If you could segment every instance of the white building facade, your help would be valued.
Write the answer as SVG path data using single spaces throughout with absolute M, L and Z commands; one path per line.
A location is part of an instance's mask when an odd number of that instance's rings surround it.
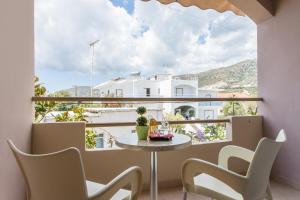
M 96 96 L 107 97 L 161 97 L 159 98 L 169 97 L 173 98 L 178 97 L 187 97 L 185 98 L 194 97 L 214 97 L 216 94 L 212 91 L 207 90 L 203 91 L 198 90 L 198 80 L 187 80 L 173 79 L 171 74 L 158 74 L 148 78 L 143 77 L 140 73 L 131 73 L 129 77 L 123 78 L 117 78 L 98 85 L 94 87 L 94 92 Z M 192 118 L 196 118 L 207 119 L 216 118 L 218 113 L 217 109 L 212 106 L 205 104 L 205 109 L 198 108 L 201 104 L 198 102 L 182 102 L 178 103 L 164 103 L 142 104 L 148 108 L 157 109 L 161 109 L 165 112 L 174 114 L 178 112 L 182 114 L 186 119 Z

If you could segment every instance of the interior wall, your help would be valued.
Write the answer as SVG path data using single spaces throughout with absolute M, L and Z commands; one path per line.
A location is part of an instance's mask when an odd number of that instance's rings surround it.
M 0 200 L 18 200 L 25 199 L 25 191 L 24 182 L 13 156 L 8 147 L 6 140 L 10 138 L 22 149 L 26 151 L 30 151 L 30 140 L 32 120 L 32 109 L 31 98 L 33 94 L 34 58 L 33 6 L 33 0 L 19 1 L 21 0 L 1 0 L 0 3 L 0 92 L 1 90 L 0 101 L 1 108 L 0 115 Z
M 273 171 L 272 176 L 279 180 L 287 183 L 295 187 L 300 188 L 300 156 L 299 152 L 300 136 L 299 116 L 300 110 L 300 58 L 299 54 L 300 50 L 300 0 L 281 0 L 277 2 L 276 15 L 267 21 L 258 24 L 258 90 L 259 96 L 264 97 L 264 102 L 259 106 L 264 117 L 264 131 L 267 137 L 275 137 L 280 129 L 285 128 L 287 135 L 287 142 L 282 148 L 276 161 Z

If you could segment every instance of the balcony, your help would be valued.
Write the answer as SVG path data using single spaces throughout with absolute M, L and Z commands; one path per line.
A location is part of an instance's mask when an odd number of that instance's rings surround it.
M 260 111 L 263 116 L 240 117 L 236 116 L 225 120 L 228 139 L 220 142 L 209 142 L 194 145 L 187 149 L 175 152 L 166 152 L 159 154 L 159 176 L 160 188 L 165 185 L 174 189 L 161 190 L 161 197 L 165 199 L 181 199 L 180 177 L 179 168 L 182 161 L 187 158 L 193 157 L 200 158 L 213 162 L 217 162 L 217 151 L 226 144 L 236 144 L 253 149 L 260 137 L 265 136 L 272 138 L 279 129 L 285 128 L 288 134 L 288 142 L 282 149 L 273 167 L 272 179 L 288 185 L 282 185 L 271 181 L 271 186 L 274 191 L 275 199 L 283 199 L 292 200 L 299 199 L 300 193 L 290 187 L 300 189 L 299 164 L 299 117 L 300 86 L 299 75 L 299 53 L 300 46 L 299 37 L 300 31 L 294 20 L 299 18 L 298 10 L 300 2 L 295 0 L 287 1 L 276 1 L 276 7 L 270 0 L 258 1 L 242 1 L 234 1 L 233 11 L 241 15 L 248 15 L 257 25 L 258 43 L 258 94 L 264 98 L 264 102 L 260 103 Z M 1 71 L 0 75 L 1 89 L 0 138 L 1 146 L 0 186 L 1 184 L 0 199 L 18 200 L 25 198 L 25 185 L 11 153 L 5 141 L 9 138 L 13 139 L 23 151 L 35 153 L 46 153 L 71 146 L 76 146 L 82 151 L 84 164 L 87 172 L 87 177 L 96 181 L 107 182 L 126 167 L 136 164 L 142 166 L 145 177 L 145 185 L 150 184 L 148 175 L 150 158 L 147 153 L 139 152 L 133 152 L 122 149 L 89 150 L 85 149 L 84 134 L 85 128 L 106 126 L 133 126 L 133 122 L 119 124 L 103 123 L 99 124 L 73 123 L 64 123 L 32 124 L 33 115 L 31 98 L 33 94 L 34 58 L 34 1 L 3 0 L 0 4 L 1 33 L 0 60 Z M 232 159 L 231 167 L 240 172 L 244 172 L 244 164 Z M 97 101 L 97 99 L 82 98 L 77 100 L 65 98 L 64 101 L 78 102 Z M 210 123 L 217 122 L 205 119 L 194 123 Z M 150 100 L 162 101 L 151 97 L 143 100 Z M 225 7 L 217 7 L 220 12 Z M 140 198 L 147 199 L 147 194 Z M 193 123 L 186 119 L 184 122 Z M 199 99 L 192 101 L 199 103 Z M 183 4 L 188 1 L 179 1 Z M 290 50 L 288 54 L 283 51 Z M 174 102 L 183 100 L 179 98 Z M 237 101 L 236 98 L 229 101 Z M 134 101 L 132 98 L 127 101 Z
M 97 182 L 106 182 L 112 178 L 115 174 L 123 169 L 133 165 L 142 166 L 145 177 L 145 183 L 146 189 L 149 184 L 149 178 L 148 174 L 150 159 L 148 153 L 139 151 L 130 151 L 115 147 L 111 148 L 105 148 L 87 149 L 85 143 L 85 130 L 88 128 L 111 130 L 117 130 L 117 136 L 135 129 L 135 121 L 121 121 L 94 123 L 94 119 L 93 122 L 80 122 L 38 123 L 33 124 L 32 142 L 33 146 L 32 152 L 38 154 L 56 151 L 69 146 L 74 146 L 80 149 L 83 159 L 88 178 Z M 222 119 L 184 120 L 169 121 L 169 125 L 184 124 L 190 124 L 194 125 L 201 124 L 224 124 L 226 136 L 223 140 L 205 141 L 194 141 L 194 145 L 184 150 L 158 153 L 159 165 L 159 184 L 167 186 L 178 186 L 181 184 L 180 177 L 180 166 L 185 159 L 192 157 L 204 159 L 211 162 L 215 162 L 219 151 L 222 147 L 229 144 L 233 144 L 245 147 L 251 149 L 255 149 L 257 143 L 262 136 L 262 116 L 234 116 Z M 233 101 L 262 101 L 262 98 L 179 98 L 108 98 L 88 97 L 84 98 L 70 97 L 33 97 L 33 102 L 50 101 L 81 104 L 88 103 L 100 104 L 103 103 L 138 103 L 142 104 L 165 103 L 175 104 L 179 102 L 186 102 L 188 103 L 214 101 L 214 102 Z M 242 163 L 238 162 L 234 162 L 231 167 L 239 172 L 244 172 L 246 166 Z M 107 166 L 115 166 L 113 169 Z M 131 160 L 132 156 L 136 159 Z

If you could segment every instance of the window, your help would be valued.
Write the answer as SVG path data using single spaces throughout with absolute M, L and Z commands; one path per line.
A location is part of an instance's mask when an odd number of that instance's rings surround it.
M 123 95 L 123 90 L 121 89 L 116 89 L 116 97 L 122 97 Z
M 160 88 L 158 88 L 158 95 L 160 95 Z
M 101 133 L 97 135 L 95 139 L 96 143 L 96 148 L 104 148 L 104 135 Z
M 151 92 L 150 88 L 145 88 L 146 95 L 148 98 L 151 94 Z
M 183 88 L 176 88 L 176 96 L 183 96 Z

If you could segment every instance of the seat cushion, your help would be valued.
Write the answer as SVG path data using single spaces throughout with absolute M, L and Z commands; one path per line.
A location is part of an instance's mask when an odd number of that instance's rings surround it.
M 207 174 L 204 174 L 204 173 L 194 177 L 195 191 L 197 193 L 205 195 L 214 198 L 218 199 L 231 200 L 243 200 L 243 199 L 242 195 L 234 190 L 229 186 L 223 182 Z
M 101 190 L 105 185 L 97 183 L 90 181 L 86 181 L 87 188 L 88 194 L 89 199 L 91 197 Z M 129 200 L 131 195 L 131 191 L 123 189 L 121 189 L 110 199 L 113 200 Z

